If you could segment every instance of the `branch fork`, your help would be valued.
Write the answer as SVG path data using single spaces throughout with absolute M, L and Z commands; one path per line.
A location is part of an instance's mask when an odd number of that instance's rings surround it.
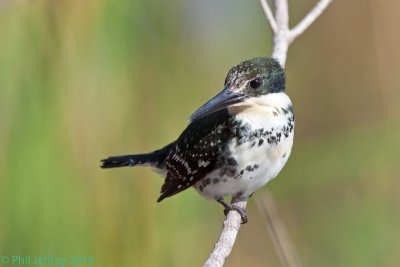
M 296 26 L 289 30 L 289 19 L 288 4 L 287 0 L 274 0 L 275 14 L 272 11 L 267 0 L 259 0 L 273 33 L 273 48 L 272 57 L 275 58 L 284 68 L 286 60 L 288 48 L 290 44 L 310 26 L 322 13 L 333 0 L 320 0 L 314 7 Z M 241 224 L 241 216 L 237 211 L 231 210 L 227 215 L 222 228 L 220 236 L 212 252 L 204 265 L 206 267 L 222 267 L 226 258 L 230 255 Z M 233 198 L 231 203 L 241 208 L 245 209 L 247 202 L 247 200 Z
M 275 16 L 273 13 L 269 5 L 268 0 L 260 0 L 261 6 L 265 14 L 271 28 L 274 34 L 273 43 L 273 50 L 272 57 L 278 60 L 284 68 L 286 62 L 287 52 L 289 45 L 311 25 L 322 13 L 333 0 L 320 0 L 314 7 L 296 26 L 289 30 L 289 18 L 288 5 L 287 0 L 274 0 L 275 6 Z

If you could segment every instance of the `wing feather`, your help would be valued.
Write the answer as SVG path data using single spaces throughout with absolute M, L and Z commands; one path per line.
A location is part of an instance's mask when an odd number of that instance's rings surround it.
M 161 190 L 161 194 L 158 200 L 158 203 L 165 198 L 176 194 L 190 187 L 203 178 L 210 172 L 216 168 L 225 149 L 227 149 L 227 143 L 234 135 L 231 125 L 236 122 L 226 109 L 198 119 L 190 123 L 175 143 L 166 159 L 165 164 L 167 172 L 166 178 Z

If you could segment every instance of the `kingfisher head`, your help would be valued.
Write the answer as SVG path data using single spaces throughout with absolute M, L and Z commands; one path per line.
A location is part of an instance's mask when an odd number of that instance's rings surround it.
M 189 119 L 190 122 L 225 108 L 242 103 L 249 99 L 261 97 L 265 95 L 284 92 L 285 88 L 285 75 L 284 70 L 278 62 L 272 58 L 262 57 L 258 57 L 253 59 L 242 62 L 230 69 L 225 80 L 224 89 L 218 94 L 193 113 Z

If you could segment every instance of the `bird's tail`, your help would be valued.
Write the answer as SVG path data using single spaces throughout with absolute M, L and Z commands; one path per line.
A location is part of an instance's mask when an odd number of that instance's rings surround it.
M 102 163 L 101 168 L 108 168 L 123 167 L 127 166 L 146 165 L 150 165 L 150 162 L 151 154 L 138 154 L 136 155 L 112 156 L 105 159 L 101 160 Z
M 108 168 L 140 166 L 152 166 L 158 168 L 162 168 L 165 159 L 168 155 L 173 144 L 173 142 L 165 147 L 159 150 L 150 153 L 144 154 L 127 155 L 119 156 L 114 156 L 101 160 L 102 163 L 101 168 Z

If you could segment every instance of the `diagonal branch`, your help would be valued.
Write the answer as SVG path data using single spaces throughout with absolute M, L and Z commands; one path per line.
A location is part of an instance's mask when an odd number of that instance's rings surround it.
M 284 67 L 286 62 L 287 52 L 289 45 L 300 35 L 316 20 L 332 1 L 333 0 L 320 0 L 316 5 L 303 19 L 300 23 L 291 30 L 289 28 L 289 24 L 288 5 L 287 0 L 274 0 L 276 10 L 275 14 L 276 20 L 277 31 L 274 31 L 273 48 L 272 57 L 276 59 Z M 260 4 L 261 3 L 267 0 L 260 0 Z
M 333 0 L 320 0 L 308 14 L 304 17 L 302 21 L 297 24 L 290 32 L 290 33 L 292 40 L 293 40 L 300 35 L 317 19 L 328 6 L 332 1 Z
M 287 0 L 274 0 L 275 6 L 275 18 L 268 4 L 268 0 L 259 0 L 262 8 L 274 33 L 272 57 L 278 60 L 278 61 L 284 68 L 286 60 L 288 48 L 291 43 L 308 28 L 325 9 L 332 0 L 321 0 L 294 29 L 289 30 L 289 21 L 288 4 Z M 222 267 L 226 259 L 231 252 L 241 224 L 241 216 L 235 211 L 230 211 L 225 219 L 219 239 L 204 266 L 209 267 Z M 247 203 L 247 200 L 232 199 L 232 203 L 244 209 Z M 270 212 L 268 206 L 265 206 L 266 212 Z M 276 238 L 280 238 L 278 235 Z
M 219 239 L 214 247 L 212 252 L 207 260 L 204 265 L 204 267 L 222 267 L 226 259 L 230 254 L 232 250 L 235 240 L 241 225 L 241 217 L 238 212 L 234 211 L 230 211 L 227 216 L 224 222 L 223 227 Z M 245 209 L 247 204 L 247 199 L 232 199 L 232 203 L 241 208 Z
M 260 3 L 263 10 L 268 20 L 270 26 L 274 33 L 276 34 L 278 30 L 278 27 L 276 21 L 268 3 L 268 0 L 260 0 Z

